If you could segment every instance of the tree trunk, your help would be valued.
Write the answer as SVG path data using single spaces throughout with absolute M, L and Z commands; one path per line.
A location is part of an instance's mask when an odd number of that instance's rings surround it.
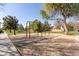
M 28 36 L 27 27 L 26 30 L 26 39 Z
M 14 28 L 14 35 L 16 35 L 16 30 Z
M 10 34 L 12 32 L 10 28 Z
M 66 21 L 66 17 L 64 17 L 64 30 L 66 31 L 64 31 L 66 35 L 68 34 L 68 30 Z

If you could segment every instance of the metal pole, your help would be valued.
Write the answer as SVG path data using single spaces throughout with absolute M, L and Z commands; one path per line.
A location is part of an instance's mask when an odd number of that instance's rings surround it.
M 26 37 L 30 38 L 31 37 L 30 34 L 30 21 L 27 21 L 26 24 Z M 28 28 L 27 29 L 27 24 L 29 24 Z
M 27 37 L 27 23 L 29 22 L 26 22 L 26 39 Z
M 30 37 L 30 21 L 29 23 L 29 39 Z
M 41 33 L 41 38 L 42 36 L 42 31 Z

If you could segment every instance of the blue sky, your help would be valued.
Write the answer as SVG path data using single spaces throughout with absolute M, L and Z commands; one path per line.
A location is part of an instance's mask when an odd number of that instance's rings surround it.
M 40 20 L 43 24 L 45 20 L 41 18 L 43 17 L 40 15 L 40 11 L 43 7 L 43 4 L 39 3 L 25 3 L 27 4 L 19 3 L 8 3 L 10 4 L 6 4 L 3 8 L 3 10 L 0 10 L 0 20 L 2 23 L 2 18 L 5 16 L 9 15 L 13 16 L 17 16 L 16 17 L 19 21 L 19 23 L 24 25 L 25 27 L 26 21 L 30 20 L 31 21 L 32 21 L 36 19 Z M 53 24 L 53 21 L 49 21 L 50 24 Z
M 4 11 L 1 11 L 0 14 L 0 19 L 4 18 L 3 17 L 8 15 L 15 16 L 16 16 L 19 21 L 19 23 L 21 23 L 25 26 L 26 21 L 30 20 L 33 21 L 34 19 L 38 19 L 44 22 L 41 17 L 40 13 L 40 9 L 41 9 L 43 4 L 28 4 L 30 3 L 24 4 L 18 4 L 20 3 L 16 4 L 13 4 L 9 3 L 11 4 L 6 4 L 4 7 Z M 1 20 L 1 21 L 2 21 L 3 20 Z

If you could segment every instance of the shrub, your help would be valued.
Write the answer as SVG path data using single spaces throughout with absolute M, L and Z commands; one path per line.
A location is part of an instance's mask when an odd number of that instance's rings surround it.
M 20 33 L 24 33 L 24 30 L 19 30 L 16 32 Z
M 3 33 L 3 31 L 4 30 L 0 29 L 0 33 Z

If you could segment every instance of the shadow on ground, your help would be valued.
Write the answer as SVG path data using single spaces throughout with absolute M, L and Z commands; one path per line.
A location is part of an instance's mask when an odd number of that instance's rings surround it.
M 51 37 L 46 37 L 48 38 L 42 37 L 32 37 L 29 39 L 23 39 L 13 40 L 13 42 L 17 48 L 21 51 L 22 55 L 26 55 L 29 56 L 27 55 L 36 56 L 75 56 L 79 55 L 79 43 L 76 41 L 72 39 L 70 39 L 62 38 L 58 36 L 55 36 Z
M 20 55 L 17 50 L 12 43 L 6 34 L 7 33 L 3 33 L 1 34 L 0 35 L 0 56 L 19 56 Z

